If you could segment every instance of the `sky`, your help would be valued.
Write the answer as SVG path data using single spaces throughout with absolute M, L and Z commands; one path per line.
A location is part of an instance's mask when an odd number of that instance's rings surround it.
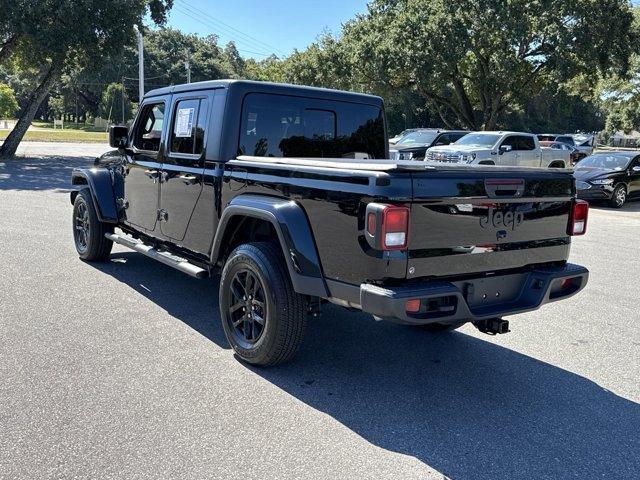
M 168 25 L 187 33 L 196 33 L 203 36 L 214 32 L 220 37 L 219 44 L 225 44 L 232 39 L 243 57 L 261 59 L 273 53 L 281 57 L 289 55 L 295 48 L 302 50 L 312 43 L 325 28 L 335 33 L 340 33 L 342 23 L 365 11 L 367 0 L 189 0 L 174 0 L 174 6 L 169 16 Z

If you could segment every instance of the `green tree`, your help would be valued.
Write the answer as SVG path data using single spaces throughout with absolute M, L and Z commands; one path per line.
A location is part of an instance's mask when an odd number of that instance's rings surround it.
M 66 112 L 66 108 L 65 101 L 64 97 L 60 96 L 53 96 L 49 98 L 48 105 L 50 114 L 52 115 L 54 119 L 59 119 L 63 117 Z
M 522 99 L 536 94 L 549 82 L 559 84 L 583 73 L 612 72 L 625 73 L 631 53 L 637 46 L 638 33 L 632 24 L 632 11 L 627 0 L 611 0 L 606 2 L 550 0 L 374 0 L 369 6 L 368 13 L 347 24 L 343 34 L 343 42 L 350 45 L 351 60 L 356 78 L 373 85 L 386 84 L 396 89 L 413 88 L 436 110 L 446 124 L 464 126 L 471 129 L 494 129 L 508 109 L 521 107 Z
M 13 89 L 8 85 L 0 82 L 0 119 L 14 118 L 13 117 L 18 109 L 18 104 Z
M 122 84 L 112 83 L 107 86 L 104 92 L 99 107 L 99 113 L 102 118 L 108 119 L 111 121 L 125 123 L 132 118 L 132 104 Z
M 19 64 L 21 68 L 37 68 L 40 72 L 39 82 L 22 109 L 18 122 L 0 148 L 0 157 L 12 157 L 42 103 L 52 89 L 59 81 L 64 72 L 89 64 L 100 64 L 107 56 L 121 54 L 125 46 L 132 43 L 134 38 L 133 25 L 140 25 L 148 14 L 155 23 L 163 24 L 166 14 L 173 4 L 173 0 L 111 0 L 107 2 L 97 2 L 93 0 L 61 0 L 54 2 L 47 0 L 14 0 L 4 2 L 0 19 L 0 38 L 4 43 L 3 52 L 9 41 L 17 43 L 6 53 L 0 53 L 0 62 L 5 63 L 8 59 Z

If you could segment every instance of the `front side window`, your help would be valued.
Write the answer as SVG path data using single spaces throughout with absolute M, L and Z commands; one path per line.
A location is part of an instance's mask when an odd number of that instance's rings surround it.
M 324 101 L 280 95 L 262 94 L 255 93 L 245 96 L 238 151 L 239 155 L 274 157 L 341 158 L 385 158 L 384 124 L 381 109 L 372 106 L 333 101 Z
M 173 117 L 173 125 L 170 138 L 171 152 L 183 154 L 199 155 L 203 153 L 204 134 L 206 127 L 206 113 L 207 111 L 205 99 L 190 99 L 177 101 Z
M 164 103 L 159 103 L 155 104 L 149 104 L 144 106 L 134 134 L 134 146 L 140 150 L 151 151 L 155 152 L 159 151 L 161 140 L 164 121 L 164 115 L 165 107 Z
M 507 136 L 503 141 L 501 145 L 502 146 L 507 146 L 511 147 L 512 150 L 517 150 L 517 148 L 518 140 L 517 142 L 518 137 L 514 136 Z

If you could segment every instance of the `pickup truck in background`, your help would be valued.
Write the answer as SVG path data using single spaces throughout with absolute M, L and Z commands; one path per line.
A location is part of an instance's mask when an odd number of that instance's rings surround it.
M 562 169 L 508 168 L 389 160 L 384 107 L 380 97 L 331 90 L 257 82 L 225 80 L 179 85 L 153 90 L 144 97 L 132 127 L 110 127 L 110 143 L 114 149 L 96 160 L 94 167 L 75 169 L 72 174 L 73 237 L 80 259 L 93 262 L 108 260 L 114 241 L 199 279 L 220 274 L 219 314 L 210 314 L 221 322 L 226 337 L 240 359 L 256 365 L 274 365 L 292 358 L 301 343 L 308 320 L 316 317 L 327 302 L 369 313 L 374 317 L 438 331 L 456 328 L 469 321 L 488 334 L 507 333 L 509 322 L 502 317 L 536 309 L 546 303 L 566 299 L 584 288 L 589 277 L 586 268 L 567 263 L 572 236 L 586 233 L 588 204 L 577 199 L 572 173 Z
M 517 132 L 471 132 L 450 146 L 436 146 L 428 149 L 425 160 L 432 162 L 509 166 L 555 168 L 565 168 L 571 165 L 570 152 L 561 150 L 541 148 L 537 136 L 532 134 Z

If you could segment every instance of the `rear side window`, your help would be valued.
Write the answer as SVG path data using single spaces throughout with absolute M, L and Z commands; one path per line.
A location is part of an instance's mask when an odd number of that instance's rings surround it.
M 177 101 L 175 109 L 170 139 L 170 152 L 175 153 L 198 155 L 202 154 L 204 145 L 204 135 L 206 128 L 206 119 L 207 107 L 205 99 L 189 99 Z
M 164 103 L 158 103 L 156 104 L 149 104 L 144 106 L 135 130 L 133 144 L 137 149 L 141 150 L 157 152 L 160 146 L 164 121 L 164 115 L 165 107 Z
M 385 158 L 384 122 L 381 109 L 374 106 L 332 101 L 325 101 L 281 95 L 261 94 L 254 93 L 246 96 L 244 100 L 238 154 L 243 155 L 273 157 L 355 158 Z
M 516 144 L 513 149 L 527 151 L 535 149 L 535 143 L 533 137 L 529 136 L 517 136 L 516 139 Z

